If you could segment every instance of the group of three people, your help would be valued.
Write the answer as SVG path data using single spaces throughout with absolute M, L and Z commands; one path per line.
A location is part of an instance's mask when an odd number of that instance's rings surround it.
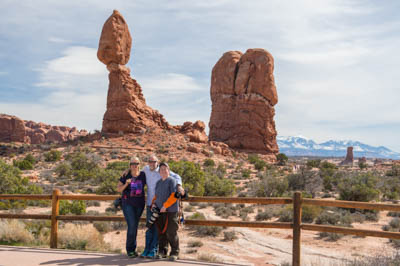
M 146 219 L 148 223 L 152 215 L 152 208 L 156 207 L 161 211 L 154 225 L 147 229 L 146 234 L 145 248 L 140 257 L 149 258 L 167 258 L 168 244 L 172 247 L 169 256 L 170 260 L 177 260 L 179 253 L 179 240 L 177 232 L 178 228 L 178 205 L 175 193 L 178 191 L 181 195 L 185 194 L 182 184 L 181 177 L 170 170 L 167 163 L 162 163 L 158 164 L 158 158 L 153 154 L 149 159 L 148 164 L 140 171 L 140 161 L 138 157 L 133 157 L 130 162 L 130 168 L 120 177 L 117 188 L 117 191 L 122 193 L 122 208 L 124 216 L 128 226 L 126 244 L 126 250 L 129 257 L 136 257 L 140 255 L 136 252 L 137 240 L 136 242 L 139 221 L 146 204 Z M 144 188 L 147 185 L 147 200 L 146 198 Z

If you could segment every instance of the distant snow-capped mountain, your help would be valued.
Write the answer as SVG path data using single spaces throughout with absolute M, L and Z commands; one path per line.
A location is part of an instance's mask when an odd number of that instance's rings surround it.
M 343 157 L 346 155 L 347 147 L 352 146 L 353 148 L 354 157 L 381 158 L 400 159 L 400 153 L 392 151 L 389 149 L 383 146 L 376 147 L 365 144 L 358 141 L 346 140 L 330 140 L 319 144 L 312 140 L 303 136 L 287 137 L 278 135 L 277 140 L 280 152 L 290 156 L 308 156 L 339 157 Z

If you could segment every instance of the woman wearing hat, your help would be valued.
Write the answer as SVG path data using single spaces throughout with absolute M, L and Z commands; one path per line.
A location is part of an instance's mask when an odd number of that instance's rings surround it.
M 177 199 L 175 195 L 176 191 L 176 180 L 170 176 L 170 171 L 167 163 L 160 163 L 159 168 L 159 172 L 162 178 L 156 182 L 155 195 L 153 199 L 153 204 L 160 210 L 160 214 L 158 218 L 155 222 L 159 232 L 159 250 L 156 258 L 167 258 L 168 244 L 172 247 L 171 248 L 169 259 L 173 261 L 177 260 L 179 253 L 179 238 L 177 232 L 179 226 L 178 223 L 178 208 Z
M 130 162 L 130 168 L 128 172 L 120 177 L 117 188 L 117 192 L 122 192 L 122 208 L 124 216 L 128 226 L 126 242 L 126 252 L 129 257 L 134 258 L 138 256 L 138 253 L 136 251 L 137 243 L 136 241 L 139 221 L 144 209 L 145 204 L 145 200 L 144 187 L 146 184 L 146 177 L 145 173 L 139 170 L 140 161 L 138 157 L 133 157 Z

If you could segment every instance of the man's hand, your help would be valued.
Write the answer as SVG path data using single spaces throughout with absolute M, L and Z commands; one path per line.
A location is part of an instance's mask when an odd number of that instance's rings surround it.
M 179 193 L 183 196 L 185 195 L 185 191 L 181 185 L 177 185 L 179 186 L 177 188 Z
M 166 208 L 163 206 L 160 211 L 162 213 L 166 212 Z

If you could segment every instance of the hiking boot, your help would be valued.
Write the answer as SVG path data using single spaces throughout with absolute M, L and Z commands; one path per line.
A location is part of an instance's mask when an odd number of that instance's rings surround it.
M 161 253 L 158 254 L 154 257 L 157 259 L 162 259 L 167 258 L 167 255 L 165 254 L 161 254 L 163 253 L 159 254 Z
M 141 253 L 143 254 L 140 254 L 140 258 L 147 258 L 149 253 L 147 250 L 145 250 Z
M 169 258 L 170 261 L 176 261 L 178 258 L 178 256 L 176 255 L 171 255 Z
M 155 259 L 156 255 L 154 251 L 151 251 L 147 253 L 146 258 Z
M 129 258 L 134 258 L 138 257 L 138 253 L 135 251 L 131 252 L 127 252 L 129 253 L 127 254 Z

